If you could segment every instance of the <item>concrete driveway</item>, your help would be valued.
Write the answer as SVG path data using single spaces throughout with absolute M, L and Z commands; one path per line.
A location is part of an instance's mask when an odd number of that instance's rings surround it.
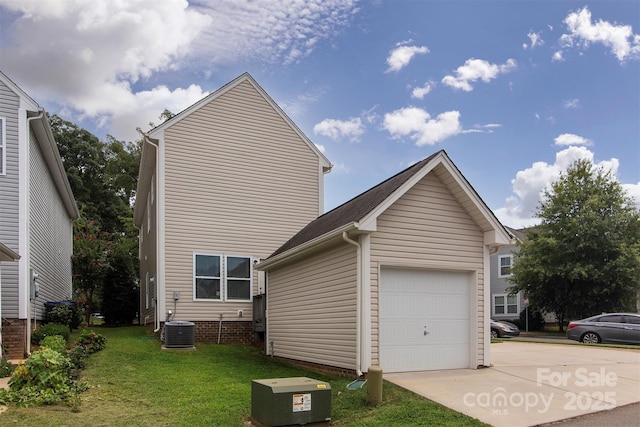
M 640 350 L 596 347 L 584 345 L 562 345 L 543 343 L 507 341 L 491 344 L 492 367 L 475 370 L 454 370 L 383 374 L 384 379 L 455 410 L 497 427 L 533 426 L 614 408 L 640 401 Z

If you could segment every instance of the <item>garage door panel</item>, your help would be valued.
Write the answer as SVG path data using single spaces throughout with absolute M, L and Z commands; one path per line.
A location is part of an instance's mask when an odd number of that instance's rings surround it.
M 470 288 L 470 273 L 418 270 L 383 269 L 381 274 L 380 293 L 380 358 L 383 369 L 388 372 L 465 368 L 469 366 L 470 320 L 469 316 Z

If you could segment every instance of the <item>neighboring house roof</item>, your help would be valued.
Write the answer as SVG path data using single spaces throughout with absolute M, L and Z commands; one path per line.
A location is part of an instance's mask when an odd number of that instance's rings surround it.
M 0 262 L 3 261 L 16 261 L 20 259 L 20 255 L 19 255 L 4 244 L 0 241 Z
M 302 248 L 315 245 L 333 238 L 345 231 L 360 230 L 367 232 L 376 230 L 375 219 L 394 202 L 431 171 L 438 170 L 438 174 L 450 188 L 454 187 L 452 192 L 460 203 L 479 224 L 484 232 L 494 230 L 496 233 L 488 244 L 504 245 L 509 243 L 510 235 L 452 162 L 444 150 L 441 150 L 388 179 L 320 217 L 310 223 L 277 250 L 261 264 L 260 268 L 266 268 Z
M 23 105 L 27 110 L 27 119 L 36 136 L 37 140 L 50 172 L 53 181 L 59 193 L 68 215 L 71 219 L 75 219 L 79 218 L 79 213 L 76 202 L 74 197 L 50 126 L 46 112 L 27 94 L 10 79 L 5 74 L 0 71 L 0 80 L 15 93 L 19 96 Z

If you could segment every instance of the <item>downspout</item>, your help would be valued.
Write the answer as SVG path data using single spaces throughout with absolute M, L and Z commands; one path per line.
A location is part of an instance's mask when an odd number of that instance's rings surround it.
M 357 289 L 356 298 L 357 299 L 356 304 L 356 373 L 360 378 L 363 374 L 361 367 L 361 316 L 362 311 L 361 290 L 362 279 L 361 270 L 361 247 L 358 242 L 349 238 L 347 233 L 345 230 L 342 235 L 344 241 L 357 247 L 357 281 L 356 285 Z
M 161 329 L 159 311 L 160 313 L 159 307 L 157 291 L 157 287 L 155 295 L 156 299 L 155 310 L 155 322 L 156 326 L 153 333 L 157 333 Z M 159 149 L 158 145 L 154 143 L 144 134 L 143 140 L 154 147 L 156 151 L 155 159 L 156 165 L 155 169 L 158 174 L 159 153 Z M 157 268 L 156 273 L 153 277 L 154 277 L 154 287 L 158 284 L 156 283 L 157 273 Z M 158 216 L 156 213 L 156 228 L 157 226 Z M 157 236 L 156 238 L 156 249 L 157 247 Z M 157 262 L 157 252 L 156 254 L 156 264 Z M 156 210 L 158 204 L 156 201 Z
M 27 327 L 26 348 L 26 353 L 29 357 L 31 354 L 31 314 L 32 302 L 30 298 L 31 287 L 30 279 L 29 275 L 29 280 L 27 284 L 28 298 L 27 311 L 26 316 L 28 323 Z M 30 122 L 34 120 L 41 120 L 44 116 L 44 110 L 40 108 L 38 116 L 31 117 L 27 117 L 27 132 L 30 128 Z M 28 258 L 26 261 L 28 266 L 30 265 L 30 261 Z M 34 309 L 34 321 L 36 315 Z M 29 227 L 26 228 L 29 229 Z

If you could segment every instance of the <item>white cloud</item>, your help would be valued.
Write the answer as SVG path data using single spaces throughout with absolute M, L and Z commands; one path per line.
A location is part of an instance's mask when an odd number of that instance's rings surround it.
M 2 31 L 12 41 L 2 46 L 3 70 L 19 85 L 54 113 L 63 111 L 75 117 L 89 117 L 93 122 L 111 126 L 108 132 L 121 139 L 137 139 L 136 127 L 158 120 L 158 115 L 166 108 L 178 112 L 207 94 L 197 86 L 171 88 L 154 84 L 153 79 L 157 74 L 178 71 L 208 78 L 223 66 L 243 61 L 283 64 L 295 62 L 314 51 L 318 43 L 339 33 L 356 11 L 355 1 L 334 2 L 285 0 L 278 2 L 266 0 L 204 0 L 191 4 L 184 0 L 167 0 L 152 2 L 145 0 L 114 1 L 110 0 L 23 1 L 0 0 L 1 7 L 14 13 L 18 18 Z
M 314 144 L 319 151 L 324 154 L 326 151 L 326 150 L 325 146 L 320 144 L 314 143 Z
M 365 132 L 365 128 L 360 118 L 351 118 L 350 120 L 344 121 L 332 119 L 326 119 L 315 125 L 313 129 L 314 133 L 317 134 L 326 136 L 336 141 L 347 137 L 352 142 L 358 142 L 360 137 Z
M 473 89 L 470 83 L 474 82 L 480 79 L 484 82 L 488 82 L 494 79 L 500 74 L 506 73 L 511 71 L 517 67 L 517 62 L 513 59 L 509 59 L 503 64 L 492 64 L 485 60 L 471 58 L 465 61 L 465 64 L 457 68 L 455 72 L 456 76 L 448 75 L 442 79 L 442 83 L 454 88 L 455 89 L 460 89 L 464 91 L 472 91 Z
M 562 104 L 564 109 L 571 109 L 576 108 L 580 106 L 580 102 L 579 99 L 571 99 L 569 100 L 564 100 Z
M 567 133 L 565 133 L 560 135 L 554 139 L 555 145 L 563 146 L 574 145 L 591 145 L 591 141 L 585 138 L 578 135 Z
M 430 93 L 435 85 L 435 83 L 433 82 L 426 82 L 423 86 L 419 87 L 415 87 L 412 91 L 411 97 L 413 98 L 420 99 L 424 99 L 425 96 Z
M 631 25 L 615 25 L 603 20 L 599 20 L 593 24 L 590 10 L 586 6 L 576 12 L 569 13 L 564 21 L 569 32 L 568 34 L 563 34 L 560 38 L 560 43 L 563 47 L 568 48 L 575 46 L 585 49 L 592 43 L 600 43 L 611 50 L 620 62 L 624 62 L 627 58 L 636 59 L 640 57 L 640 35 L 634 33 Z
M 561 51 L 556 51 L 552 56 L 552 62 L 560 62 L 564 61 L 563 52 Z
M 505 200 L 505 206 L 495 210 L 495 214 L 503 224 L 517 228 L 534 225 L 540 221 L 534 215 L 542 200 L 544 191 L 554 182 L 576 161 L 580 159 L 586 159 L 604 171 L 610 171 L 614 177 L 617 173 L 619 166 L 619 160 L 615 158 L 594 163 L 594 153 L 585 147 L 572 146 L 556 153 L 555 163 L 551 164 L 541 161 L 533 163 L 532 166 L 516 173 L 516 177 L 511 181 L 513 194 Z M 623 188 L 631 195 L 636 197 L 636 203 L 640 208 L 640 183 L 636 184 L 623 184 Z
M 403 45 L 397 47 L 391 51 L 386 61 L 389 67 L 386 72 L 396 72 L 407 66 L 414 56 L 418 54 L 425 54 L 429 53 L 429 49 L 425 46 L 413 46 Z
M 415 142 L 417 146 L 428 145 L 433 145 L 450 137 L 458 134 L 462 132 L 462 128 L 459 120 L 461 114 L 457 111 L 448 111 L 440 114 L 434 118 L 426 111 L 422 109 L 414 107 L 407 107 L 385 114 L 383 124 L 383 128 L 389 132 L 393 138 L 407 137 Z
M 541 36 L 542 32 L 536 33 L 532 31 L 527 34 L 530 40 L 530 46 L 525 43 L 523 44 L 523 48 L 526 49 L 530 47 L 530 48 L 534 48 L 535 46 L 542 45 L 544 44 L 544 40 L 542 40 Z

